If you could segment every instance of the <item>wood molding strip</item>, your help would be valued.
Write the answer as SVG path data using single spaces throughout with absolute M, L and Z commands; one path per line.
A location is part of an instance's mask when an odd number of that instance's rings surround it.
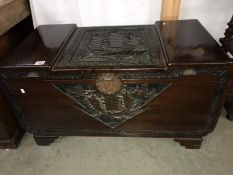
M 181 0 L 164 0 L 162 1 L 161 16 L 161 20 L 177 20 L 179 17 L 180 8 Z

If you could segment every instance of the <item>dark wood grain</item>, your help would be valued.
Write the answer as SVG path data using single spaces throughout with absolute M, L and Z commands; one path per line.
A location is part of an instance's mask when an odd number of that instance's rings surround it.
M 13 68 L 30 68 L 35 69 L 40 68 L 50 68 L 50 67 L 55 59 L 60 49 L 63 47 L 67 40 L 70 36 L 75 28 L 75 25 L 71 24 L 72 25 L 44 25 L 40 26 L 35 30 L 27 38 L 8 54 L 5 58 L 1 60 L 1 67 L 2 69 Z M 35 65 L 36 61 L 44 61 L 46 62 L 42 65 Z
M 73 37 L 74 26 L 70 25 L 41 26 L 7 57 L 0 62 L 0 70 L 2 73 L 2 78 L 8 99 L 20 121 L 26 130 L 34 134 L 35 141 L 40 145 L 47 145 L 53 142 L 57 136 L 81 135 L 88 136 L 120 136 L 165 137 L 174 138 L 187 148 L 199 148 L 202 141 L 202 137 L 213 131 L 217 123 L 225 98 L 227 86 L 230 82 L 228 78 L 230 69 L 231 61 L 221 49 L 217 43 L 197 20 L 185 20 L 181 21 L 176 21 L 176 29 L 175 36 L 171 37 L 167 37 L 166 30 L 173 30 L 173 22 L 166 22 L 166 29 L 163 29 L 163 22 L 158 22 L 157 25 L 160 33 L 160 37 L 166 64 L 161 64 L 160 67 L 151 65 L 138 67 L 123 66 L 111 67 L 106 66 L 92 67 L 86 66 L 82 69 L 78 68 L 59 70 L 53 69 L 57 58 L 68 45 L 69 36 Z M 103 73 L 115 73 L 117 77 L 123 77 L 120 81 L 124 84 L 156 84 L 167 83 L 171 85 L 143 106 L 144 111 L 115 127 L 110 127 L 104 123 L 89 115 L 87 111 L 82 110 L 82 104 L 69 96 L 55 85 L 80 85 L 91 86 L 95 85 L 97 77 Z M 34 63 L 42 58 L 46 59 L 46 64 L 41 66 L 35 66 Z M 52 50 L 44 41 L 48 41 L 55 45 Z M 57 36 L 62 33 L 58 43 L 53 36 Z M 43 38 L 37 33 L 43 28 Z
M 145 129 L 149 130 L 153 129 L 158 130 L 185 131 L 194 131 L 203 128 L 206 118 L 205 114 L 207 113 L 210 107 L 211 101 L 215 91 L 217 82 L 215 78 L 211 78 L 207 79 L 199 77 L 194 77 L 192 81 L 190 79 L 184 78 L 177 80 L 169 88 L 153 101 L 149 104 L 150 109 L 137 117 L 134 118 L 116 128 L 117 129 L 127 129 L 138 130 Z M 30 117 L 27 121 L 27 125 L 38 129 L 55 128 L 59 129 L 66 128 L 76 128 L 80 130 L 103 129 L 105 130 L 109 128 L 98 121 L 75 108 L 75 106 L 79 106 L 79 105 L 53 87 L 50 81 L 30 80 L 22 81 L 24 80 L 16 80 L 11 82 L 15 90 L 14 94 L 15 94 L 26 116 Z M 25 94 L 21 93 L 20 89 L 24 89 Z M 62 83 L 69 84 L 69 80 Z M 52 82 L 56 85 L 56 80 Z M 57 103 L 54 103 L 54 99 L 56 99 Z
M 219 40 L 222 45 L 223 50 L 227 53 L 231 53 L 229 54 L 233 55 L 233 15 L 229 23 L 228 24 L 228 28 L 226 29 L 224 34 L 225 36 L 224 38 L 220 38 L 220 40 Z M 232 122 L 233 118 L 233 67 L 231 70 L 231 82 L 228 87 L 227 90 L 227 98 L 225 102 L 224 106 L 227 112 L 227 116 L 226 114 L 227 119 L 231 120 Z
M 227 113 L 226 116 L 227 119 L 233 121 L 233 105 L 232 96 L 228 96 L 228 97 L 225 102 L 224 105 L 225 108 Z
M 24 134 L 24 131 L 19 124 L 10 106 L 5 97 L 5 95 L 2 90 L 2 86 L 0 86 L 0 148 L 7 149 L 13 148 L 17 148 Z
M 30 8 L 29 1 L 27 0 L 1 0 L 0 3 L 0 24 L 1 22 L 0 31 L 0 35 L 2 35 L 8 31 L 10 29 L 16 25 L 30 15 Z
M 10 50 L 14 48 L 27 36 L 33 31 L 33 28 L 31 16 L 26 17 L 24 20 L 20 22 L 12 28 L 2 35 L 0 37 L 0 59 L 2 59 L 8 54 Z
M 17 120 L 15 115 L 10 106 L 6 98 L 1 85 L 0 88 L 0 148 L 7 149 L 13 148 L 17 148 L 24 134 L 24 131 Z M 0 37 L 0 61 L 4 56 L 10 52 L 10 50 L 17 46 L 24 38 L 31 33 L 33 29 L 31 16 L 30 16 L 25 19 L 12 28 Z
M 218 44 L 213 38 L 200 23 L 198 20 L 180 20 L 178 21 L 161 21 L 156 23 L 156 25 L 161 34 L 162 42 L 164 42 L 164 45 L 167 57 L 167 62 L 169 66 L 204 66 L 207 64 L 215 64 L 213 65 L 222 64 L 229 64 L 229 59 L 223 51 Z
M 47 146 L 54 142 L 58 137 L 56 136 L 45 136 L 33 135 L 35 141 L 38 145 Z
M 193 149 L 199 149 L 201 146 L 203 140 L 200 136 L 200 138 L 179 138 L 173 139 L 180 144 L 180 145 L 186 147 L 184 148 Z

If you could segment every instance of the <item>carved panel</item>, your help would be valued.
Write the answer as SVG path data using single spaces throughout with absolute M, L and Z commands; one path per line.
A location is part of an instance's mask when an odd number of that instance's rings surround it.
M 71 98 L 79 104 L 75 107 L 90 116 L 93 117 L 103 123 L 112 128 L 114 128 L 124 122 L 136 116 L 146 110 L 147 110 L 146 104 L 147 104 L 156 97 L 170 85 L 169 83 L 158 83 L 156 84 L 123 84 L 120 92 L 116 94 L 109 95 L 105 95 L 98 91 L 95 85 L 91 84 L 80 84 L 76 85 L 72 84 L 62 84 L 53 85 L 59 90 L 66 95 Z
M 72 38 L 70 42 L 54 67 L 56 68 L 63 67 L 74 67 L 97 66 L 133 66 L 160 65 L 160 60 L 163 59 L 162 49 L 160 43 L 156 29 L 154 25 L 148 25 L 146 26 L 133 26 L 111 27 L 85 28 L 79 28 L 76 32 Z

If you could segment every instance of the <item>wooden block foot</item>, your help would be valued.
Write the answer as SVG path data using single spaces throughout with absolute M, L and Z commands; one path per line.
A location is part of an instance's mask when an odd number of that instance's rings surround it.
M 224 104 L 224 106 L 227 112 L 226 117 L 228 120 L 233 121 L 233 101 L 232 101 L 228 99 L 227 99 Z
M 12 138 L 4 139 L 0 139 L 0 149 L 16 149 L 20 143 L 23 137 L 25 132 L 22 128 L 18 128 L 15 133 L 13 137 L 12 135 Z
M 180 144 L 180 145 L 185 147 L 187 149 L 200 149 L 203 139 L 201 138 L 175 138 L 174 140 Z
M 37 144 L 37 145 L 46 146 L 47 146 L 54 142 L 58 137 L 59 136 L 43 136 L 33 135 L 34 139 Z

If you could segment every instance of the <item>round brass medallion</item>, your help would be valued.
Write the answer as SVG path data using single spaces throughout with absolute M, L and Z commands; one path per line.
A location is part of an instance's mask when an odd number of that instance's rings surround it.
M 96 86 L 98 90 L 102 93 L 106 95 L 110 95 L 118 93 L 121 89 L 122 85 L 122 83 L 117 75 L 116 75 L 112 73 L 103 73 L 105 74 L 100 74 L 96 81 Z

